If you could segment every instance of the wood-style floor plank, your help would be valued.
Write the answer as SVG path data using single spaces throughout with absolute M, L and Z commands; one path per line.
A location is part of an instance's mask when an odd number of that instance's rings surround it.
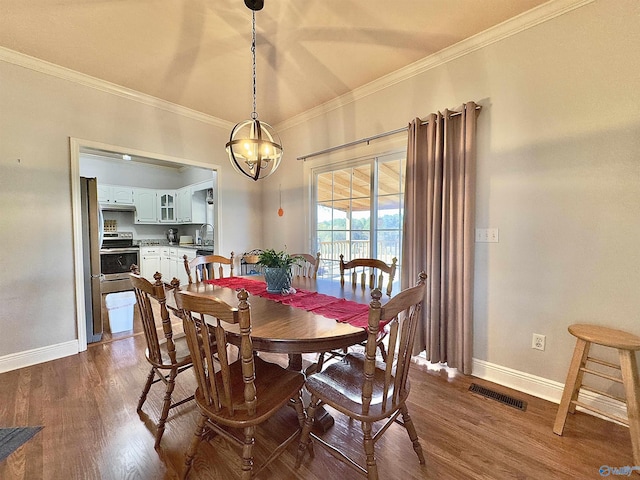
M 192 437 L 198 415 L 194 403 L 190 402 L 171 411 L 160 449 L 154 450 L 155 423 L 160 413 L 163 391 L 162 384 L 154 384 L 140 416 L 136 411 L 136 404 L 148 371 L 144 355 L 144 336 L 136 335 L 92 346 L 81 354 L 0 375 L 0 425 L 4 427 L 44 425 L 44 429 L 0 464 L 0 480 L 67 480 L 176 479 L 182 469 L 185 451 Z M 453 374 L 441 367 L 414 364 L 410 375 L 412 389 L 409 406 L 427 461 L 426 466 L 420 466 L 407 435 L 401 426 L 393 425 L 375 446 L 381 479 L 556 479 L 599 478 L 600 465 L 619 466 L 633 465 L 629 432 L 627 428 L 581 413 L 569 417 L 563 437 L 553 434 L 552 427 L 557 405 L 477 379 Z M 264 471 L 260 478 L 322 480 L 354 478 L 355 473 L 317 446 L 313 461 L 307 456 L 298 471 L 294 466 L 297 445 L 292 444 L 284 454 Z M 218 436 L 200 445 L 190 479 L 239 479 L 240 464 L 238 449 Z M 285 408 L 258 431 L 254 460 L 259 464 L 297 421 L 293 408 Z M 326 435 L 362 461 L 360 425 L 335 414 L 336 424 Z M 527 402 L 527 410 L 523 412 L 469 392 L 471 381 L 510 394 Z M 195 382 L 191 371 L 178 376 L 174 399 L 180 399 L 193 393 Z M 286 357 L 275 357 L 268 359 L 286 362 Z

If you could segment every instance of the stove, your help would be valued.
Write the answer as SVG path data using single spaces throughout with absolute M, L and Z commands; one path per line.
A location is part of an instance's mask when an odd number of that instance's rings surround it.
M 101 293 L 108 293 L 128 290 L 132 290 L 129 274 L 132 264 L 140 266 L 139 257 L 140 250 L 138 246 L 133 244 L 133 232 L 104 232 L 102 245 L 100 252 L 101 276 L 102 274 L 101 289 Z

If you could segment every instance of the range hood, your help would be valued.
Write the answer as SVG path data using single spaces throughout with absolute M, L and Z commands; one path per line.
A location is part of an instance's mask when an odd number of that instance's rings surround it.
M 100 203 L 99 206 L 102 211 L 129 211 L 133 212 L 137 210 L 133 204 L 126 205 L 128 204 L 108 203 Z

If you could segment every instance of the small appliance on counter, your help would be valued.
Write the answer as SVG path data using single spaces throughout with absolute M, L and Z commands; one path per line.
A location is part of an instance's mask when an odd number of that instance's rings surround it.
M 178 238 L 180 239 L 179 241 L 180 245 L 193 245 L 193 237 L 189 235 L 182 235 Z
M 173 245 L 177 243 L 179 238 L 178 233 L 178 229 L 176 228 L 171 228 L 167 230 L 167 234 L 166 235 L 169 242 L 169 245 Z

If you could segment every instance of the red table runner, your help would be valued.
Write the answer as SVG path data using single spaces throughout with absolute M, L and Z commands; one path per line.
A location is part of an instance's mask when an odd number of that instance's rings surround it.
M 352 301 L 337 298 L 329 295 L 298 289 L 295 294 L 283 295 L 278 293 L 273 294 L 266 291 L 266 283 L 262 281 L 245 277 L 228 277 L 211 280 L 205 280 L 205 282 L 213 285 L 235 289 L 244 288 L 248 293 L 312 312 L 357 327 L 366 329 L 368 325 L 368 316 L 369 306 Z

